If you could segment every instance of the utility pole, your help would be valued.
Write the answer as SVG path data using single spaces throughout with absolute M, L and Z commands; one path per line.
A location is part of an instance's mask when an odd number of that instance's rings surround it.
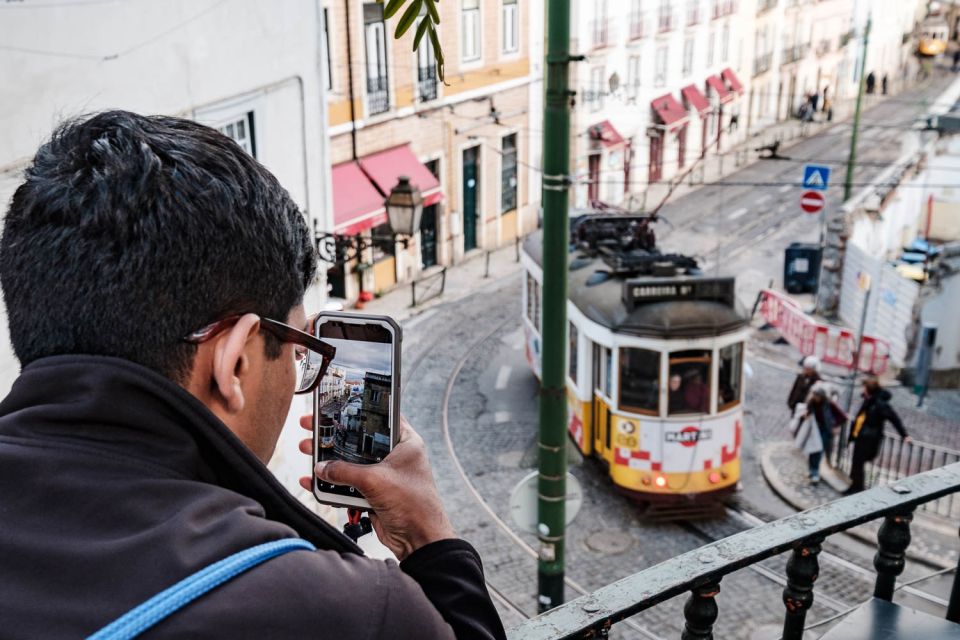
M 570 0 L 547 0 L 546 5 L 547 36 L 543 150 L 543 237 L 541 330 L 542 340 L 542 375 L 539 408 L 538 538 L 540 544 L 538 562 L 538 608 L 542 612 L 564 603 L 564 578 L 567 412 L 565 381 L 566 367 L 566 312 L 569 234 L 568 207 L 570 136 L 570 102 L 572 95 L 569 90 Z
M 865 87 L 865 72 L 869 38 L 872 17 L 868 14 L 863 37 L 863 50 L 860 62 L 860 66 L 858 92 L 852 129 L 851 141 L 845 179 L 843 201 L 848 201 L 852 195 L 852 186 L 854 174 L 862 103 Z

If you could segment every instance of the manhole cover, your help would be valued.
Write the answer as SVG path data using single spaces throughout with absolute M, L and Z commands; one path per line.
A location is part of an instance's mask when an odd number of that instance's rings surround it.
M 622 531 L 614 530 L 597 531 L 586 538 L 586 546 L 593 551 L 606 554 L 614 554 L 621 553 L 629 549 L 633 543 L 633 539 L 629 534 Z

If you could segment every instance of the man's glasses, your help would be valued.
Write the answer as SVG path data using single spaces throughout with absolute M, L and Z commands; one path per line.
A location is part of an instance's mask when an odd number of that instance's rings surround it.
M 296 370 L 296 379 L 295 394 L 309 393 L 317 388 L 336 352 L 336 348 L 307 333 L 288 325 L 268 318 L 260 317 L 260 328 L 272 334 L 283 342 L 295 344 Z M 184 341 L 194 344 L 199 344 L 209 340 L 237 322 L 242 315 L 237 314 L 229 316 L 208 325 L 184 337 Z

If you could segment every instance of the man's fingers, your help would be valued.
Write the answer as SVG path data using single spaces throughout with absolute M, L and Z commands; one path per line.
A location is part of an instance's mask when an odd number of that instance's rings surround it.
M 299 450 L 303 453 L 309 455 L 313 453 L 313 442 L 312 438 L 307 438 L 299 441 Z
M 312 480 L 310 477 L 305 476 L 299 478 L 299 483 L 302 487 L 308 491 L 313 491 Z
M 367 494 L 371 476 L 375 474 L 377 465 L 362 465 L 338 460 L 334 461 L 322 461 L 317 463 L 315 467 L 315 473 L 320 479 L 333 484 L 355 487 L 363 493 Z
M 299 423 L 302 428 L 306 430 L 312 430 L 313 426 L 313 416 L 310 414 L 300 416 Z

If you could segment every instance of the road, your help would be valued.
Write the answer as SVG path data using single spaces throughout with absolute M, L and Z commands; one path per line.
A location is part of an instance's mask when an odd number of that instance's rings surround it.
M 507 627 L 536 612 L 536 536 L 518 530 L 509 517 L 509 493 L 536 465 L 537 383 L 526 367 L 520 323 L 520 278 L 517 274 L 464 299 L 434 308 L 404 323 L 404 412 L 425 438 L 441 495 L 459 533 L 479 548 L 490 585 Z M 743 300 L 782 270 L 782 249 L 793 240 L 815 240 L 819 232 L 815 218 L 798 212 L 799 188 L 783 184 L 799 182 L 803 163 L 764 161 L 726 178 L 726 184 L 772 182 L 771 187 L 708 186 L 670 203 L 662 210 L 673 229 L 660 230 L 664 248 L 692 249 L 723 272 L 737 274 Z M 600 468 L 571 449 L 568 462 L 584 488 L 584 506 L 568 532 L 567 555 L 568 599 L 703 544 L 706 536 L 725 536 L 751 524 L 733 515 L 695 530 L 676 524 L 643 522 L 635 505 L 615 492 Z M 743 488 L 737 499 L 741 508 L 767 519 L 791 512 L 768 488 L 759 473 L 757 446 L 770 439 L 784 439 L 780 407 L 791 373 L 754 360 L 755 382 L 750 382 L 745 400 L 745 437 L 743 457 Z M 786 556 L 726 577 L 721 588 L 716 636 L 748 640 L 760 634 L 775 634 L 783 619 L 782 579 Z M 869 597 L 871 590 L 872 550 L 836 535 L 825 543 L 825 550 L 850 564 L 824 562 L 808 621 L 822 620 Z M 883 170 L 880 164 L 900 157 L 902 130 L 885 127 L 892 122 L 905 125 L 923 111 L 922 99 L 938 94 L 948 82 L 941 77 L 911 94 L 910 100 L 882 102 L 866 111 L 863 123 L 886 125 L 865 128 L 855 181 L 866 182 Z M 676 638 L 681 632 L 683 597 L 646 611 L 614 629 L 614 638 Z M 783 150 L 788 157 L 832 163 L 848 145 L 849 126 L 841 124 Z M 906 577 L 922 576 L 928 569 L 908 564 Z M 839 203 L 839 186 L 828 191 L 828 202 Z M 931 586 L 942 598 L 945 582 Z

